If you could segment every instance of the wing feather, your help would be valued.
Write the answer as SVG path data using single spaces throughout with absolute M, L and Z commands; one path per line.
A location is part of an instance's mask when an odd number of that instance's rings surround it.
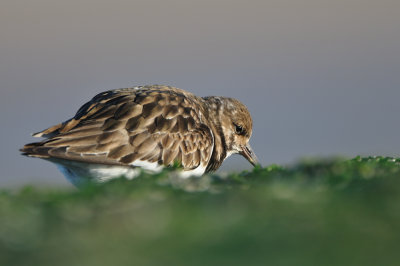
M 178 162 L 186 171 L 201 166 L 205 167 L 210 159 L 214 144 L 213 136 L 210 129 L 203 120 L 201 101 L 193 95 L 179 89 L 161 86 L 145 86 L 147 87 L 114 90 L 98 94 L 90 101 L 82 106 L 73 118 L 36 134 L 35 136 L 49 138 L 44 141 L 25 145 L 21 151 L 30 156 L 46 158 L 54 158 L 94 163 L 125 165 L 135 165 L 135 161 L 146 161 L 168 166 Z

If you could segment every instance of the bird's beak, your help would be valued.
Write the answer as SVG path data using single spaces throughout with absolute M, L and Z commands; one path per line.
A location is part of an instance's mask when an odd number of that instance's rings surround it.
M 259 162 L 257 157 L 251 147 L 250 144 L 246 144 L 248 145 L 242 146 L 242 150 L 239 153 L 243 156 L 254 166 L 259 165 Z

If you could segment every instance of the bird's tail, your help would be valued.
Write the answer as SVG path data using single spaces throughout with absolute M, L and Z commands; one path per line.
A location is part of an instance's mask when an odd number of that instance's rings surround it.
M 50 147 L 43 146 L 43 144 L 46 142 L 44 141 L 40 142 L 37 142 L 31 143 L 24 145 L 24 147 L 20 149 L 20 151 L 22 154 L 23 155 L 31 157 L 44 158 L 48 158 L 50 157 L 49 154 Z

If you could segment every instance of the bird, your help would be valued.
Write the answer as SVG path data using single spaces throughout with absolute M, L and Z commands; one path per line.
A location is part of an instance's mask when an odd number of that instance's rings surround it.
M 72 184 L 77 186 L 88 181 L 103 182 L 123 176 L 130 179 L 138 176 L 142 170 L 156 174 L 166 167 L 178 166 L 181 177 L 199 176 L 217 170 L 225 159 L 234 154 L 240 154 L 254 166 L 260 164 L 249 142 L 252 132 L 252 118 L 246 106 L 234 98 L 215 96 L 199 97 L 187 91 L 166 85 L 147 85 L 134 87 L 110 90 L 98 94 L 78 109 L 75 115 L 70 119 L 34 134 L 32 136 L 45 138 L 41 141 L 27 144 L 21 149 L 22 155 L 44 159 L 56 164 L 60 170 Z

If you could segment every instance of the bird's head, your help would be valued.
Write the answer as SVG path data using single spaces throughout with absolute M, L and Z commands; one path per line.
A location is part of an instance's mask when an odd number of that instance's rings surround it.
M 239 101 L 235 99 L 231 98 L 220 97 L 219 100 L 220 105 L 219 112 L 219 116 L 220 124 L 225 141 L 227 150 L 227 155 L 236 154 L 238 153 L 245 157 L 253 166 L 259 164 L 258 160 L 249 143 L 250 138 L 252 134 L 252 119 L 250 114 L 246 106 Z

